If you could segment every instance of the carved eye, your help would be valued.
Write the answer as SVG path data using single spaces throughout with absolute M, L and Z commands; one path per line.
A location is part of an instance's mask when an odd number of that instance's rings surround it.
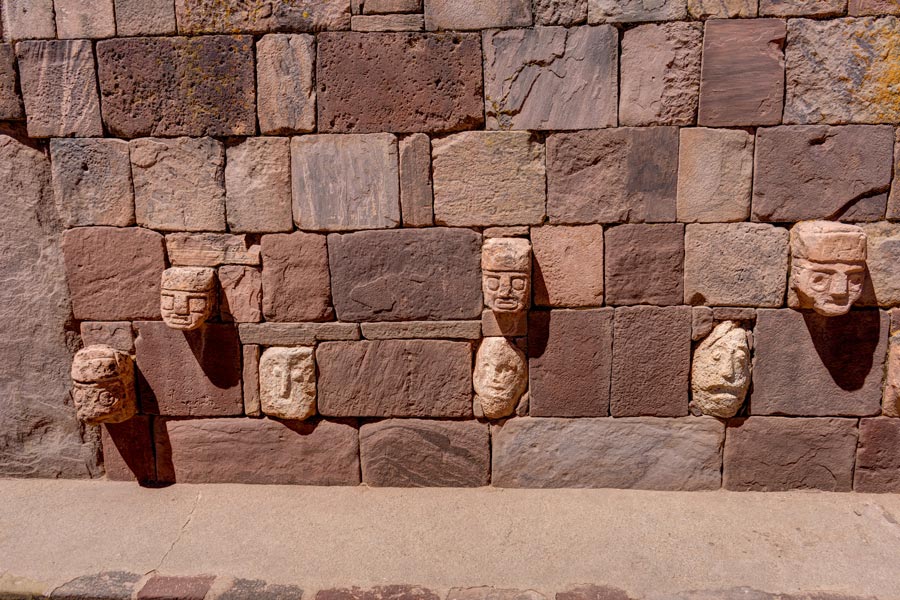
M 511 284 L 513 289 L 517 291 L 521 291 L 525 290 L 526 286 L 526 280 L 523 278 L 513 278 Z
M 849 286 L 852 290 L 857 291 L 863 287 L 865 277 L 864 273 L 852 273 L 848 275 L 848 282 Z
M 189 301 L 190 311 L 193 313 L 203 313 L 206 309 L 207 304 L 205 298 L 191 298 Z
M 487 288 L 492 291 L 496 291 L 499 289 L 500 285 L 499 279 L 495 278 L 486 278 L 486 284 Z
M 813 273 L 810 279 L 810 284 L 812 288 L 818 291 L 824 290 L 828 288 L 830 284 L 830 275 L 823 273 Z
M 164 310 L 173 310 L 174 306 L 174 297 L 170 295 L 163 295 L 161 298 L 161 308 Z

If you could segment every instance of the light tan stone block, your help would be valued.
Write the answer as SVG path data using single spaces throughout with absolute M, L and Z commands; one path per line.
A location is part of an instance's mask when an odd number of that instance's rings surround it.
M 290 141 L 286 138 L 261 137 L 244 139 L 241 143 L 227 147 L 227 161 L 225 172 L 227 219 L 230 231 L 245 233 L 287 232 L 293 230 L 291 184 Z
M 51 39 L 56 37 L 56 29 L 54 15 L 53 0 L 4 0 L 0 5 L 2 12 L 2 31 L 5 40 L 12 41 L 47 38 Z
M 116 33 L 116 25 L 113 0 L 54 0 L 55 16 L 57 32 L 57 37 L 61 39 L 90 39 L 115 37 Z
M 688 0 L 688 9 L 690 16 L 697 19 L 716 18 L 755 17 L 758 13 L 757 0 Z
M 540 306 L 561 307 L 578 307 L 601 306 L 603 302 L 604 253 L 603 230 L 601 225 L 577 226 L 545 226 L 531 229 L 531 238 L 534 250 L 534 268 L 533 272 L 535 303 Z
M 744 221 L 749 217 L 752 191 L 754 139 L 752 134 L 741 130 L 686 128 L 680 131 L 677 201 L 677 218 L 683 222 L 733 222 Z
M 314 70 L 315 60 L 315 39 L 312 35 L 298 34 L 270 34 L 262 37 L 256 44 L 257 56 L 257 86 L 258 118 L 262 134 L 281 134 L 314 131 L 316 124 L 316 96 Z
M 862 229 L 865 233 L 867 250 L 866 255 L 866 264 L 868 271 L 868 282 L 865 286 L 863 294 L 860 300 L 860 304 L 887 307 L 900 305 L 900 238 L 900 224 L 884 222 L 861 225 Z

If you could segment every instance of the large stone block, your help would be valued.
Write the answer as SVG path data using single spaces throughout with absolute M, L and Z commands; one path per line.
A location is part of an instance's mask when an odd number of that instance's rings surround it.
M 895 133 L 894 162 L 894 176 L 887 206 L 886 217 L 892 220 L 900 219 L 900 128 L 898 128 Z
M 318 128 L 320 132 L 366 133 L 386 131 L 397 132 L 440 132 L 476 128 L 483 124 L 482 74 L 480 37 L 475 34 L 348 33 L 344 34 L 321 34 L 317 40 Z
M 634 418 L 620 419 L 583 419 L 527 418 L 513 419 L 494 427 L 492 432 L 493 462 L 492 484 L 497 487 L 551 488 L 619 488 L 692 491 L 719 489 L 721 481 L 722 448 L 725 436 L 725 426 L 712 417 L 675 419 Z
M 789 249 L 789 234 L 787 229 L 764 224 L 746 223 L 687 225 L 685 239 L 684 286 L 684 302 L 688 304 L 701 304 L 719 306 L 778 307 L 783 305 L 786 287 Z
M 400 140 L 399 150 L 400 198 L 403 227 L 425 227 L 434 225 L 433 196 L 433 189 L 431 173 L 431 143 L 429 138 L 426 134 L 418 133 Z
M 368 14 L 414 13 L 423 11 L 422 0 L 367 0 L 364 4 L 363 9 L 363 13 Z
M 115 136 L 129 138 L 145 136 L 229 136 L 252 135 L 256 133 L 256 104 L 253 38 L 248 36 L 201 36 L 197 37 L 152 37 L 106 40 L 97 43 L 100 88 L 103 100 L 103 119 L 110 133 Z
M 848 5 L 848 16 L 866 16 L 889 15 L 900 15 L 900 5 L 894 0 L 849 0 Z
M 237 144 L 228 146 L 224 176 L 225 181 L 228 228 L 233 232 L 262 233 L 288 231 L 293 229 L 291 183 L 290 141 L 286 138 L 261 137 L 257 138 L 248 138 Z
M 210 323 L 195 331 L 182 331 L 171 329 L 163 322 L 136 322 L 134 326 L 137 333 L 135 344 L 142 412 L 170 416 L 230 416 L 243 414 L 241 376 L 241 349 L 236 327 Z
M 158 420 L 155 434 L 159 480 L 165 482 L 192 483 L 220 483 L 322 485 L 355 485 L 359 484 L 358 429 L 351 423 L 321 421 L 317 422 L 277 421 L 266 419 L 201 419 L 197 420 Z
M 363 483 L 376 487 L 475 487 L 488 485 L 490 480 L 490 437 L 488 424 L 472 421 L 441 421 L 410 419 L 394 419 L 363 425 L 360 429 L 360 454 Z
M 825 317 L 809 312 L 761 309 L 757 311 L 757 324 L 754 332 L 755 348 L 751 415 L 826 416 L 872 416 L 880 413 L 885 359 L 887 352 L 889 321 L 888 314 L 873 310 L 853 311 L 840 317 Z
M 683 128 L 680 133 L 677 198 L 677 219 L 684 222 L 737 222 L 746 220 L 750 214 L 754 152 L 754 136 L 742 130 L 695 128 Z
M 546 226 L 531 229 L 531 238 L 533 250 L 533 283 L 535 304 L 539 306 L 564 307 L 582 307 L 599 306 L 603 304 L 604 278 L 604 246 L 602 225 L 575 226 Z
M 573 28 L 547 27 L 483 32 L 485 91 L 485 109 L 488 129 L 569 130 L 615 127 L 616 123 L 618 88 L 618 31 L 611 26 Z
M 476 30 L 494 28 L 527 27 L 532 26 L 532 4 L 530 0 L 424 0 L 426 30 Z
M 351 30 L 361 32 L 391 32 L 424 31 L 424 15 L 420 14 L 384 14 L 374 15 L 368 14 L 366 15 L 354 15 L 351 19 Z
M 235 265 L 228 265 L 219 268 L 217 272 L 220 289 L 219 307 L 222 320 L 227 322 L 250 323 L 260 322 L 262 318 L 261 304 L 262 288 L 261 274 L 259 270 L 251 267 Z
M 226 231 L 225 206 L 225 150 L 222 143 L 212 138 L 182 138 L 174 139 L 140 139 L 130 142 L 130 153 L 134 186 L 136 219 L 139 225 L 162 231 Z
M 822 20 L 790 19 L 788 32 L 786 80 L 787 84 L 786 104 L 784 114 L 784 123 L 895 123 L 900 121 L 900 96 L 896 92 L 900 77 L 896 65 L 900 60 L 900 47 L 896 43 L 900 30 L 900 19 L 894 17 Z
M 284 322 L 323 321 L 332 319 L 329 264 L 326 237 L 322 235 L 297 232 L 291 234 L 263 235 L 261 243 L 262 261 L 263 311 L 267 320 Z
M 664 307 L 639 306 L 615 309 L 610 413 L 613 417 L 636 416 L 656 416 L 665 417 L 686 416 L 688 412 L 688 395 L 691 355 L 692 315 L 690 307 Z
M 113 0 L 54 0 L 54 10 L 58 38 L 63 39 L 107 38 L 116 36 L 116 24 Z
M 18 90 L 18 78 L 15 66 L 16 55 L 12 44 L 0 44 L 0 120 L 19 120 L 25 117 L 24 108 Z
M 74 352 L 71 308 L 59 238 L 63 227 L 54 207 L 49 159 L 43 153 L 8 136 L 0 135 L 0 210 L 4 216 L 0 223 L 0 240 L 4 249 L 0 272 L 4 285 L 0 287 L 0 402 L 0 477 L 81 478 L 99 476 L 99 437 L 95 428 L 81 428 L 71 398 L 70 368 Z
M 678 130 L 673 127 L 621 128 L 550 135 L 547 144 L 547 212 L 551 222 L 557 224 L 614 223 L 621 222 L 666 222 L 675 220 L 678 159 Z
M 269 34 L 259 40 L 256 45 L 258 112 L 260 129 L 263 134 L 284 134 L 314 131 L 316 124 L 316 95 L 314 74 L 315 54 L 315 37 L 308 35 Z
M 266 33 L 278 31 L 303 32 L 315 32 L 329 30 L 345 30 L 350 28 L 350 0 L 281 0 L 274 2 L 263 0 L 174 0 L 179 32 L 183 34 L 218 33 Z
M 759 0 L 759 16 L 792 17 L 808 16 L 813 17 L 831 17 L 844 15 L 848 0 Z
M 877 418 L 860 420 L 859 429 L 859 438 L 854 475 L 854 489 L 859 492 L 868 493 L 900 493 L 900 419 Z
M 154 452 L 152 416 L 136 415 L 123 423 L 107 423 L 101 427 L 101 433 L 103 456 L 103 464 L 107 479 L 114 481 L 137 481 L 141 483 L 151 483 L 156 481 L 156 468 Z
M 878 220 L 884 213 L 891 174 L 893 131 L 889 126 L 854 126 L 839 127 L 819 126 L 787 126 L 758 129 L 757 134 L 752 215 L 753 220 L 779 222 L 821 218 L 830 219 L 858 217 L 862 220 Z
M 474 320 L 472 321 L 416 321 L 394 322 L 380 322 L 364 323 L 360 325 L 362 336 L 369 340 L 390 339 L 444 339 L 477 340 L 482 338 L 481 321 Z
M 758 0 L 688 0 L 688 11 L 691 17 L 698 19 L 715 18 L 756 17 L 758 13 Z
M 625 32 L 622 42 L 622 87 L 619 111 L 619 124 L 631 126 L 652 125 L 691 125 L 695 123 L 699 96 L 701 59 L 703 32 L 701 24 L 682 22 L 642 25 Z
M 169 261 L 172 266 L 213 267 L 224 265 L 238 265 L 259 266 L 261 261 L 260 245 L 248 236 L 219 233 L 191 233 L 179 232 L 166 235 L 166 248 Z
M 859 302 L 863 305 L 888 307 L 900 305 L 900 275 L 896 266 L 900 263 L 900 224 L 883 222 L 862 225 L 867 239 L 867 255 L 866 264 L 868 271 L 867 283 Z
M 21 42 L 16 45 L 19 73 L 27 120 L 28 136 L 33 137 L 98 137 L 103 135 L 92 44 L 87 40 Z
M 851 491 L 858 433 L 855 419 L 813 418 L 752 417 L 730 422 L 727 430 L 724 453 L 723 484 L 725 489 L 737 491 L 781 491 L 803 489 L 816 489 L 830 491 Z
M 613 343 L 613 309 L 592 310 L 555 310 L 547 312 L 531 311 L 529 321 L 529 415 L 543 417 L 583 417 L 608 415 Z
M 398 227 L 400 223 L 400 203 L 398 149 L 396 137 L 389 133 L 363 135 L 323 135 L 299 136 L 292 139 L 291 150 L 294 221 L 299 229 L 318 231 L 344 231 Z
M 63 235 L 62 248 L 65 257 L 66 279 L 72 298 L 73 313 L 76 319 L 107 321 L 160 318 L 160 285 L 162 272 L 166 269 L 163 237 L 159 234 L 145 229 L 135 228 L 89 227 L 69 230 Z
M 176 23 L 174 5 L 171 0 L 115 0 L 115 16 L 118 35 L 124 37 L 174 34 L 176 30 Z
M 389 321 L 477 319 L 481 313 L 483 303 L 480 271 L 481 235 L 467 229 L 428 228 L 378 232 L 362 232 L 350 234 L 333 234 L 328 237 L 329 261 L 332 275 L 333 296 L 338 318 L 343 321 Z
M 588 11 L 588 0 L 534 0 L 533 7 L 535 25 L 546 26 L 550 25 L 571 26 L 586 23 Z
M 80 332 L 83 346 L 105 345 L 129 354 L 134 354 L 134 335 L 131 321 L 111 321 L 101 322 L 81 321 L 80 326 Z
M 686 0 L 656 0 L 649 2 L 642 0 L 588 0 L 588 19 L 591 24 L 606 22 L 632 22 L 677 20 L 687 18 Z
M 638 224 L 634 225 L 621 225 L 610 229 L 605 233 L 606 264 L 606 304 L 615 305 L 647 304 L 658 305 L 672 305 L 681 304 L 683 296 L 684 272 L 683 262 L 685 253 L 684 236 L 684 224 L 666 224 L 652 225 Z
M 27 39 L 56 38 L 56 33 L 53 0 L 4 0 L 0 9 L 2 13 L 2 28 L 5 41 L 15 41 Z
M 316 359 L 319 370 L 318 389 L 318 408 L 322 415 L 339 417 L 355 416 L 364 417 L 472 417 L 472 351 L 469 343 L 438 340 L 383 340 L 385 341 L 325 342 L 317 348 Z

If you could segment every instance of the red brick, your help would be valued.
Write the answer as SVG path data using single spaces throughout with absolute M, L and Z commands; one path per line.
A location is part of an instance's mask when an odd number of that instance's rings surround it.
M 101 429 L 104 466 L 108 480 L 123 481 L 138 481 L 142 483 L 154 482 L 156 478 L 151 416 L 137 415 L 124 422 L 115 424 L 105 424 Z
M 657 305 L 677 305 L 683 302 L 684 225 L 679 224 L 639 225 L 620 225 L 605 232 L 606 270 L 606 304 L 615 305 L 646 304 Z
M 267 320 L 285 322 L 322 321 L 333 319 L 331 304 L 330 277 L 325 235 L 296 232 L 291 234 L 276 234 L 263 236 L 261 242 L 263 265 L 262 277 L 263 299 L 263 311 Z
M 854 476 L 854 489 L 859 492 L 886 493 L 900 493 L 900 418 L 877 418 L 875 419 L 861 419 L 859 426 L 859 439 Z

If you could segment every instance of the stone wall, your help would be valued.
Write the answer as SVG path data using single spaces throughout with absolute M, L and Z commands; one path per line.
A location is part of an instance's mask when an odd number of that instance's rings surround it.
M 881 0 L 0 0 L 4 43 L 0 44 L 0 203 L 3 209 L 0 303 L 0 476 L 99 477 L 155 482 L 223 482 L 393 486 L 615 487 L 669 490 L 769 490 L 900 491 L 900 335 L 900 205 L 900 2 Z

